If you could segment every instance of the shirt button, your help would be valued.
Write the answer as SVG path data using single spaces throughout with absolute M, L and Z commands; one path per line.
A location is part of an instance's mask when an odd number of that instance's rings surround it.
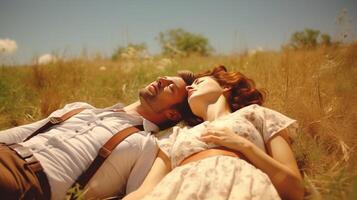
M 91 123 L 89 122 L 87 124 L 89 127 Z
M 74 131 L 77 133 L 80 131 L 76 130 Z
M 104 118 L 105 117 L 100 117 L 100 120 L 103 120 Z

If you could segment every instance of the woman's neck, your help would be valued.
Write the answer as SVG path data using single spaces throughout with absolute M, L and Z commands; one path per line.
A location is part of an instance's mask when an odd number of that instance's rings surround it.
M 223 96 L 219 97 L 217 101 L 213 103 L 205 105 L 202 105 L 206 108 L 202 109 L 203 112 L 200 115 L 201 118 L 205 120 L 203 121 L 213 121 L 218 118 L 229 114 L 231 113 L 231 111 L 225 97 L 222 95 Z

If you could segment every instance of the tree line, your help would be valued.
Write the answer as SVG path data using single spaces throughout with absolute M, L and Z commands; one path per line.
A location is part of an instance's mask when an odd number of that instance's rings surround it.
M 161 48 L 161 53 L 166 56 L 187 56 L 195 54 L 195 55 L 208 56 L 214 52 L 213 48 L 209 42 L 208 38 L 201 34 L 193 33 L 180 28 L 171 29 L 164 32 L 160 32 L 157 38 Z M 282 46 L 282 48 L 296 49 L 308 49 L 315 48 L 318 46 L 329 46 L 333 44 L 337 44 L 337 42 L 333 42 L 330 35 L 326 33 L 322 33 L 318 30 L 312 29 L 307 28 L 306 30 L 294 32 L 291 36 L 289 42 L 285 45 Z M 130 43 L 125 46 L 119 46 L 114 52 L 112 56 L 112 60 L 116 60 L 120 58 L 127 58 L 131 56 L 141 56 L 147 52 L 147 47 L 145 43 Z

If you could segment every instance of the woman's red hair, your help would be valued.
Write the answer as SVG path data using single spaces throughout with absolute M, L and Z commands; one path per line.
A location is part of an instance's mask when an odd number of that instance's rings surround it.
M 221 65 L 221 66 L 216 67 L 212 70 L 202 73 L 198 74 L 194 74 L 191 72 L 186 71 L 181 73 L 182 77 L 183 77 L 187 84 L 191 84 L 195 79 L 206 76 L 211 76 L 219 83 L 221 87 L 226 87 L 231 88 L 226 98 L 232 112 L 249 105 L 254 104 L 262 105 L 264 100 L 263 92 L 257 89 L 256 89 L 254 81 L 248 78 L 240 72 L 228 72 L 225 66 Z M 202 119 L 194 115 L 190 109 L 183 116 L 183 120 L 190 126 L 194 126 L 204 121 Z
M 248 78 L 240 72 L 228 72 L 225 66 L 221 65 L 221 66 L 216 67 L 212 70 L 196 75 L 195 78 L 203 77 L 206 76 L 210 76 L 214 78 L 222 87 L 226 87 L 231 88 L 229 93 L 226 97 L 232 112 L 249 105 L 254 104 L 262 105 L 264 100 L 263 94 L 260 90 L 256 89 L 255 84 L 253 80 Z

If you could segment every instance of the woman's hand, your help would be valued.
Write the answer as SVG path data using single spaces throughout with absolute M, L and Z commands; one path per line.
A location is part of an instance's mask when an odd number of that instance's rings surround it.
M 252 143 L 248 140 L 240 136 L 235 133 L 229 128 L 224 126 L 220 126 L 208 125 L 206 128 L 206 132 L 201 134 L 201 140 L 207 143 L 212 143 L 220 146 L 224 146 L 231 149 L 238 151 L 244 152 L 245 149 L 249 147 Z

